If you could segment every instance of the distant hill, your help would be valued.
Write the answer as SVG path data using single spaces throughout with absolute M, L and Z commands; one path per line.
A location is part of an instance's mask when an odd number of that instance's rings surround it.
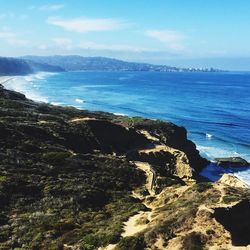
M 13 58 L 0 57 L 0 75 L 25 75 L 35 73 L 40 71 L 51 72 L 58 72 L 65 71 L 64 69 L 58 66 L 51 65 L 35 62 L 29 60 Z
M 33 69 L 32 68 L 26 61 L 21 59 L 11 58 L 0 57 L 0 75 L 24 75 L 28 74 L 33 73 Z
M 41 71 L 50 72 L 77 71 L 84 71 L 88 70 L 93 71 L 148 71 L 171 72 L 215 72 L 220 70 L 211 68 L 209 69 L 184 68 L 180 68 L 163 65 L 157 65 L 142 63 L 128 62 L 111 58 L 99 57 L 86 57 L 76 56 L 27 56 L 20 58 L 12 58 L 0 57 L 0 75 L 24 75 L 34 73 Z
M 155 65 L 146 63 L 142 63 L 128 62 L 111 58 L 101 57 L 86 57 L 71 55 L 73 56 L 60 56 L 28 56 L 22 57 L 22 59 L 29 60 L 39 63 L 52 65 L 60 67 L 67 71 L 82 71 L 86 70 L 101 71 L 150 71 L 173 72 L 189 72 L 191 71 L 210 72 L 219 71 L 213 68 L 207 69 L 185 68 L 174 67 L 163 65 Z
M 45 71 L 46 72 L 62 72 L 66 70 L 62 68 L 63 67 L 52 65 L 50 65 L 46 63 L 40 63 L 29 60 L 25 60 L 31 68 L 33 72 Z

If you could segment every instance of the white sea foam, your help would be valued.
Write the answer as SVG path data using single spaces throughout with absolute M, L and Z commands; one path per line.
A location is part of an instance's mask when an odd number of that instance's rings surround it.
M 119 77 L 119 80 L 122 81 L 130 78 L 128 77 Z
M 61 102 L 51 102 L 52 105 L 59 106 L 63 105 L 63 103 Z
M 123 113 L 113 113 L 114 115 L 121 116 L 129 116 Z
M 213 135 L 208 133 L 206 133 L 206 138 L 208 139 L 212 139 Z
M 237 152 L 224 149 L 222 149 L 215 147 L 209 146 L 205 146 L 197 145 L 197 149 L 199 150 L 201 155 L 202 155 L 210 160 L 213 160 L 214 158 L 223 157 L 240 156 Z
M 42 81 L 43 77 L 44 77 L 52 74 L 48 73 L 40 72 L 39 73 L 21 77 L 21 76 L 16 77 L 7 82 L 4 85 L 5 88 L 16 91 L 22 93 L 29 99 L 40 102 L 48 102 L 48 98 L 44 96 L 43 96 L 36 90 L 38 86 L 33 82 L 36 81 Z
M 122 76 L 118 78 L 121 82 L 122 81 L 130 79 L 134 77 L 134 74 L 127 74 L 129 75 Z
M 247 170 L 235 173 L 236 178 L 237 177 L 248 185 L 250 186 L 250 169 Z
M 247 184 L 250 185 L 250 167 L 249 169 L 243 168 L 242 169 L 230 168 L 226 169 L 219 166 L 215 164 L 215 158 L 226 157 L 231 157 L 236 156 L 241 157 L 247 160 L 248 161 L 250 161 L 250 155 L 246 155 L 240 154 L 237 152 L 224 149 L 216 148 L 218 147 L 203 146 L 197 145 L 197 149 L 199 150 L 201 155 L 206 158 L 213 162 L 213 163 L 209 165 L 202 170 L 200 174 L 208 178 L 213 181 L 217 180 L 221 177 L 223 173 L 229 173 L 227 172 L 233 173 L 241 180 Z
M 24 79 L 25 80 L 29 82 L 35 81 L 38 80 L 45 80 L 46 78 L 46 77 L 58 74 L 59 73 L 43 72 L 39 72 L 37 73 L 28 75 L 23 77 Z
M 77 98 L 75 100 L 76 103 L 84 103 L 85 101 L 83 99 Z

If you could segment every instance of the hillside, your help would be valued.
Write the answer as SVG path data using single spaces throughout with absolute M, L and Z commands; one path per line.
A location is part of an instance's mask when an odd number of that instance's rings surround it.
M 28 74 L 33 73 L 33 71 L 29 64 L 24 60 L 20 59 L 12 58 L 8 58 L 0 57 L 0 75 L 24 75 Z
M 82 71 L 86 70 L 99 71 L 149 71 L 172 72 L 179 72 L 186 71 L 184 72 L 196 71 L 205 72 L 209 71 L 213 72 L 214 71 L 219 71 L 215 69 L 210 69 L 180 68 L 163 65 L 155 65 L 146 63 L 142 63 L 128 62 L 111 58 L 101 57 L 87 57 L 77 56 L 71 55 L 73 56 L 26 56 L 22 58 L 26 60 L 31 60 L 35 62 L 57 66 L 59 66 L 67 71 Z
M 200 179 L 198 173 L 208 162 L 200 157 L 194 144 L 186 138 L 186 130 L 173 124 L 145 119 L 117 116 L 109 113 L 84 111 L 69 107 L 62 107 L 34 102 L 25 98 L 22 94 L 6 90 L 0 86 L 0 234 L 0 249 L 47 249 L 82 249 L 86 250 L 103 249 L 129 250 L 148 249 L 206 249 L 212 246 L 216 249 L 230 249 L 234 246 L 245 246 L 250 244 L 249 201 L 250 191 L 234 177 L 224 176 L 221 181 L 213 183 Z M 229 186 L 228 182 L 236 184 Z
M 63 72 L 65 71 L 62 67 L 53 65 L 50 65 L 46 63 L 39 63 L 29 60 L 25 60 L 31 68 L 33 72 L 41 72 L 39 71 L 48 72 Z
M 0 57 L 0 75 L 4 76 L 9 75 L 25 75 L 35 73 L 40 71 L 51 72 L 61 72 L 65 70 L 58 66 L 49 65 L 45 63 L 39 63 L 28 60 L 13 58 Z

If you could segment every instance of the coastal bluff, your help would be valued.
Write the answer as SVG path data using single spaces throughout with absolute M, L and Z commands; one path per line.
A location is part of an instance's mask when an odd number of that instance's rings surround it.
M 23 94 L 4 89 L 0 84 L 0 249 L 28 249 L 59 250 L 64 249 L 87 250 L 102 249 L 131 250 L 150 249 L 154 250 L 169 249 L 232 249 L 237 246 L 243 248 L 250 244 L 249 204 L 250 190 L 243 185 L 234 185 L 233 176 L 214 183 L 199 176 L 200 170 L 208 164 L 207 160 L 201 157 L 194 143 L 187 139 L 187 132 L 184 128 L 168 122 L 137 117 L 118 116 L 110 113 L 81 110 L 71 107 L 64 107 L 35 102 L 26 98 Z

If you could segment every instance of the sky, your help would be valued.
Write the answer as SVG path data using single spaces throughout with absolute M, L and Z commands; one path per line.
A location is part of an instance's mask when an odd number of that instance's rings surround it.
M 147 62 L 155 64 L 166 64 L 175 66 L 196 67 L 215 67 L 225 69 L 250 70 L 250 0 L 136 0 L 66 0 L 62 1 L 50 0 L 0 0 L 0 56 L 47 55 L 58 55 L 106 56 L 130 61 Z

